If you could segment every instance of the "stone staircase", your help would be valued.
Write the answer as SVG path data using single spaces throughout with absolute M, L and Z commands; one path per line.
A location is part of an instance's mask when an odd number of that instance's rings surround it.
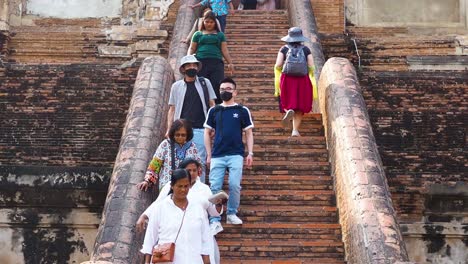
M 341 229 L 339 223 L 326 145 L 320 114 L 307 114 L 304 119 L 300 138 L 290 138 L 290 130 L 282 127 L 280 121 L 283 115 L 278 112 L 278 102 L 273 96 L 273 67 L 277 53 L 282 44 L 280 38 L 286 34 L 289 27 L 288 22 L 287 11 L 279 10 L 273 12 L 244 10 L 229 16 L 226 31 L 229 49 L 236 68 L 235 79 L 238 84 L 240 101 L 251 109 L 255 124 L 254 135 L 254 166 L 251 170 L 245 169 L 242 184 L 243 188 L 239 215 L 244 221 L 243 226 L 237 226 L 224 224 L 224 232 L 220 233 L 217 237 L 223 263 L 344 263 L 344 249 L 341 239 Z
M 72 20 L 56 19 L 43 19 L 37 21 L 35 26 L 20 26 L 11 28 L 11 39 L 8 45 L 10 54 L 7 58 L 8 62 L 28 64 L 47 63 L 61 64 L 80 63 L 91 63 L 95 62 L 112 63 L 116 59 L 103 59 L 98 57 L 98 45 L 107 43 L 103 22 L 96 19 L 76 19 Z M 117 22 L 110 21 L 107 23 L 112 24 Z

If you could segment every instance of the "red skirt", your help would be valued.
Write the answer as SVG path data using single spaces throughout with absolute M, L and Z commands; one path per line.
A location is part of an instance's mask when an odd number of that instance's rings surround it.
M 283 112 L 286 110 L 291 110 L 300 111 L 304 113 L 308 113 L 312 110 L 313 92 L 312 84 L 310 80 L 308 75 L 302 76 L 289 76 L 282 73 L 280 80 L 280 111 Z

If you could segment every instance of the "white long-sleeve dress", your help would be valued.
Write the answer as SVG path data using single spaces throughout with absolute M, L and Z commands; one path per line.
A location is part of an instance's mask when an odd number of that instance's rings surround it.
M 192 201 L 197 202 L 205 209 L 205 213 L 206 217 L 211 216 L 219 216 L 223 213 L 218 212 L 215 205 L 208 201 L 208 199 L 212 194 L 211 190 L 209 186 L 201 182 L 199 177 L 197 177 L 196 181 L 189 191 L 187 198 Z M 154 207 L 168 196 L 168 192 L 170 191 L 170 182 L 168 182 L 161 190 L 156 200 L 143 212 L 148 218 L 152 218 L 152 213 L 155 212 Z M 210 260 L 212 264 L 220 264 L 219 255 L 219 250 L 214 235 L 212 242 L 210 246 L 213 249 L 210 253 Z
M 174 259 L 173 264 L 203 264 L 202 255 L 210 255 L 212 252 L 212 242 L 213 238 L 211 234 L 208 221 L 205 210 L 198 202 L 192 202 L 189 200 L 185 213 L 185 217 L 178 237 L 176 242 Z M 183 210 L 175 205 L 172 199 L 172 194 L 153 207 L 150 213 L 149 223 L 147 228 L 143 245 L 141 252 L 145 254 L 152 254 L 152 250 L 155 245 L 174 242 L 184 214 Z

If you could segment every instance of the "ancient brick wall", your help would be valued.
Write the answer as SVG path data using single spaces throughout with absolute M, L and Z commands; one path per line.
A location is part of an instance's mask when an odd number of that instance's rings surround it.
M 385 169 L 395 207 L 398 213 L 411 259 L 419 263 L 454 263 L 468 257 L 466 241 L 468 232 L 464 227 L 468 213 L 468 181 L 466 165 L 467 150 L 466 143 L 466 120 L 468 105 L 468 75 L 462 71 L 416 71 L 412 72 L 363 72 L 360 79 L 373 128 Z
M 118 65 L 81 64 L 59 65 L 31 65 L 7 64 L 4 76 L 0 76 L 0 188 L 0 212 L 4 226 L 0 228 L 1 236 L 0 242 L 7 246 L 0 249 L 1 263 L 16 263 L 20 261 L 27 263 L 78 263 L 89 258 L 92 251 L 96 230 L 99 223 L 106 195 L 113 164 L 116 156 L 136 76 L 138 65 L 120 69 Z
M 311 0 L 313 11 L 315 16 L 318 29 L 320 33 L 325 34 L 343 33 L 344 31 L 345 20 L 344 19 L 344 0 Z
M 364 94 L 380 151 L 394 197 L 395 204 L 402 221 L 420 221 L 425 211 L 425 198 L 431 184 L 442 183 L 453 185 L 458 181 L 468 182 L 466 171 L 466 117 L 468 106 L 468 77 L 466 72 L 421 72 L 378 72 L 361 74 L 360 81 L 364 88 Z
M 358 69 L 359 60 L 352 39 L 356 40 L 360 56 L 359 79 L 370 117 L 394 203 L 411 260 L 420 263 L 446 263 L 455 262 L 468 258 L 466 241 L 468 233 L 462 226 L 466 224 L 468 188 L 468 178 L 466 174 L 466 125 L 468 76 L 458 64 L 464 58 L 456 55 L 457 43 L 453 35 L 427 35 L 409 28 L 347 27 L 349 34 L 337 38 L 335 34 L 322 38 L 326 57 L 343 56 L 349 58 Z M 418 70 L 411 70 L 414 63 L 418 63 Z M 440 72 L 433 69 L 445 69 Z
M 7 47 L 9 36 L 8 38 L 7 32 L 0 32 L 0 61 L 4 62 L 5 60 L 6 55 L 8 52 Z M 1 66 L 0 64 L 0 68 L 3 68 L 2 64 Z
M 166 56 L 168 55 L 169 51 L 169 47 L 174 34 L 174 25 L 175 25 L 179 9 L 182 3 L 181 2 L 183 1 L 175 1 L 170 7 L 168 12 L 167 19 L 161 22 L 161 24 L 160 29 L 167 30 L 168 34 L 168 36 L 166 40 L 161 46 L 160 50 L 161 52 L 161 56 L 167 57 Z
M 0 107 L 2 113 L 0 131 L 0 142 L 2 142 L 0 154 L 0 164 L 7 165 L 76 166 L 102 166 L 111 167 L 115 159 L 133 87 L 137 68 L 133 67 L 120 69 L 115 65 L 65 65 L 61 66 L 45 65 L 11 65 L 0 80 Z

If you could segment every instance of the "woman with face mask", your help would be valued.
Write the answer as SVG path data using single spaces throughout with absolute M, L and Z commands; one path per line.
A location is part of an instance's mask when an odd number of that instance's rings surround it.
M 193 134 L 191 123 L 183 119 L 179 119 L 174 121 L 169 130 L 168 135 L 169 138 L 164 140 L 157 149 L 147 169 L 144 180 L 137 185 L 140 190 L 145 191 L 154 185 L 159 181 L 159 190 L 171 179 L 171 170 L 178 167 L 180 162 L 187 158 L 193 158 L 200 162 L 201 162 L 197 149 L 194 143 L 192 142 Z M 172 159 L 174 156 L 174 162 Z
M 217 98 L 215 102 L 217 104 L 221 103 L 219 88 L 220 82 L 224 77 L 224 66 L 223 57 L 227 61 L 231 76 L 234 74 L 234 66 L 227 47 L 226 37 L 223 32 L 221 32 L 216 23 L 216 16 L 213 12 L 209 11 L 204 14 L 202 29 L 193 35 L 188 54 L 195 54 L 196 58 L 204 65 L 198 74 L 200 76 L 208 78 L 213 86 Z

